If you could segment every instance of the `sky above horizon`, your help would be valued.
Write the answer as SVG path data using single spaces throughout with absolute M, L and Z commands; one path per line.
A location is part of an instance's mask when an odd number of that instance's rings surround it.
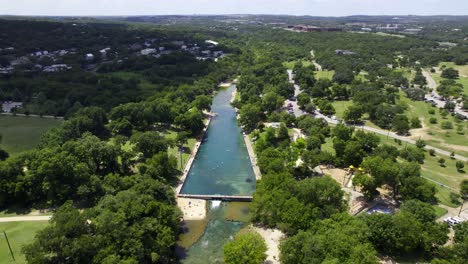
M 299 15 L 326 16 L 373 15 L 468 15 L 468 0 L 283 0 L 277 1 L 271 0 L 140 0 L 0 0 L 0 15 L 41 15 L 64 16 L 83 16 L 104 15 L 108 16 L 127 15 L 173 15 L 180 14 L 189 15 L 196 14 L 200 15 L 205 14 L 276 14 Z

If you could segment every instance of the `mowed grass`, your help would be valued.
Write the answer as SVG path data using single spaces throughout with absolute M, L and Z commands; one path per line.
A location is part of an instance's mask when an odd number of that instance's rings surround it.
M 452 62 L 442 62 L 438 65 L 440 69 L 444 65 L 448 68 L 453 68 L 459 71 L 460 76 L 456 81 L 461 84 L 463 85 L 463 93 L 468 96 L 468 65 L 456 65 Z M 441 77 L 439 72 L 437 73 L 431 73 L 431 75 L 437 83 L 438 85 L 443 80 L 445 79 Z M 428 71 L 429 73 L 429 68 Z
M 283 66 L 288 69 L 293 69 L 298 62 L 299 60 L 295 60 L 297 61 L 291 61 L 283 62 Z M 303 66 L 306 67 L 312 65 L 312 62 L 310 60 L 306 59 L 302 59 L 301 61 Z
M 15 154 L 36 147 L 40 141 L 41 135 L 49 129 L 60 125 L 62 121 L 58 119 L 31 117 L 7 116 L 0 116 L 0 133 L 3 137 L 1 143 L 1 147 L 11 154 Z
M 181 156 L 179 152 L 177 146 L 171 147 L 168 150 L 168 154 L 173 156 L 177 158 L 178 166 L 179 169 L 183 169 L 191 154 L 197 141 L 196 140 L 195 138 L 189 138 L 187 144 L 184 145 L 186 151 L 182 153 L 182 155 Z M 175 140 L 176 136 L 177 136 L 177 132 L 173 130 L 168 130 L 162 133 L 166 138 L 170 139 Z
M 428 152 L 426 152 L 424 164 L 421 164 L 421 176 L 434 184 L 437 190 L 436 197 L 440 203 L 452 207 L 457 207 L 457 205 L 453 203 L 450 198 L 450 193 L 453 192 L 458 193 L 460 182 L 465 179 L 468 179 L 468 175 L 465 173 L 458 172 L 455 165 L 456 161 L 445 156 L 439 155 L 436 152 L 435 156 L 430 156 Z M 380 134 L 376 134 L 380 139 L 380 144 L 387 144 L 401 149 L 411 144 L 410 143 L 402 142 L 400 146 L 393 138 Z M 328 149 L 333 149 L 331 139 L 329 143 L 327 137 L 327 142 L 322 147 L 323 150 Z M 438 161 L 441 157 L 445 159 L 445 167 L 441 167 Z M 441 186 L 442 183 L 445 186 Z
M 345 111 L 349 106 L 353 104 L 353 102 L 351 101 L 334 101 L 332 104 L 336 111 L 336 112 L 335 116 L 340 119 L 343 119 L 344 113 Z
M 400 92 L 400 102 L 408 106 L 408 108 L 405 113 L 410 120 L 413 117 L 419 117 L 424 128 L 423 130 L 413 130 L 413 139 L 417 140 L 420 136 L 429 145 L 465 156 L 468 156 L 467 136 L 468 130 L 466 122 L 455 123 L 455 118 L 449 115 L 445 118 L 441 117 L 439 108 L 433 107 L 427 103 L 420 101 L 413 101 L 407 98 L 403 92 Z M 451 122 L 453 125 L 453 129 L 442 129 L 440 124 L 447 121 Z M 463 126 L 465 134 L 457 134 L 457 125 Z M 432 124 L 428 121 L 433 117 L 437 119 L 437 124 Z M 434 115 L 428 114 L 431 109 L 435 111 Z
M 0 223 L 0 264 L 15 263 L 17 264 L 22 263 L 26 263 L 25 259 L 21 251 L 23 246 L 32 242 L 37 232 L 43 229 L 48 225 L 48 221 L 30 221 L 26 222 L 12 222 Z M 7 243 L 4 236 L 3 231 L 6 231 L 16 261 L 14 262 L 11 257 L 8 247 Z
M 335 71 L 331 70 L 324 70 L 320 71 L 315 71 L 315 78 L 318 79 L 327 79 L 332 80 L 333 77 L 335 73 Z

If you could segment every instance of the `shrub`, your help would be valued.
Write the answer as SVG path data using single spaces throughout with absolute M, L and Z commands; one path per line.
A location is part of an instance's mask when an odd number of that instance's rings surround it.
M 414 117 L 412 118 L 411 119 L 411 128 L 420 128 L 422 127 L 420 119 L 418 117 Z
M 429 153 L 431 156 L 435 156 L 435 150 L 433 149 L 429 149 Z
M 423 140 L 420 139 L 416 141 L 416 146 L 421 149 L 422 149 L 426 146 L 426 142 Z
M 443 123 L 442 121 L 441 128 L 444 129 L 453 129 L 453 125 L 452 122 L 448 121 L 444 121 Z
M 465 165 L 463 161 L 457 161 L 456 163 L 456 167 L 458 172 L 462 172 L 463 169 Z
M 435 113 L 435 110 L 431 108 L 432 109 L 429 109 L 428 113 L 432 115 L 436 114 Z
M 438 161 L 438 163 L 439 163 L 441 167 L 445 167 L 445 159 L 444 158 L 440 158 Z
M 433 124 L 437 124 L 437 118 L 433 117 L 432 116 L 429 120 L 430 123 Z

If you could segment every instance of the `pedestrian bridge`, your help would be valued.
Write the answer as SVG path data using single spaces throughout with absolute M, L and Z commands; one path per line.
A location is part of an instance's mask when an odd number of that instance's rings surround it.
M 248 202 L 252 201 L 253 197 L 251 196 L 246 196 L 226 195 L 210 195 L 190 194 L 178 194 L 177 196 L 181 198 L 201 199 L 204 200 L 212 200 L 231 201 L 239 201 Z

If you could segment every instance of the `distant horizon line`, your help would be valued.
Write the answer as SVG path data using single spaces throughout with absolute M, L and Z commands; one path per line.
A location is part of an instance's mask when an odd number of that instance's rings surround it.
M 147 17 L 170 16 L 191 16 L 195 17 L 212 16 L 273 16 L 296 17 L 309 17 L 332 18 L 360 17 L 468 17 L 468 15 L 453 15 L 445 14 L 423 15 L 412 14 L 398 15 L 384 15 L 366 14 L 344 15 L 336 15 L 338 16 L 330 15 L 326 16 L 314 15 L 305 15 L 283 14 L 256 14 L 252 13 L 227 14 L 223 14 L 218 14 L 152 14 L 130 15 L 123 15 L 125 14 L 117 15 L 26 15 L 4 14 L 0 14 L 0 17 Z

